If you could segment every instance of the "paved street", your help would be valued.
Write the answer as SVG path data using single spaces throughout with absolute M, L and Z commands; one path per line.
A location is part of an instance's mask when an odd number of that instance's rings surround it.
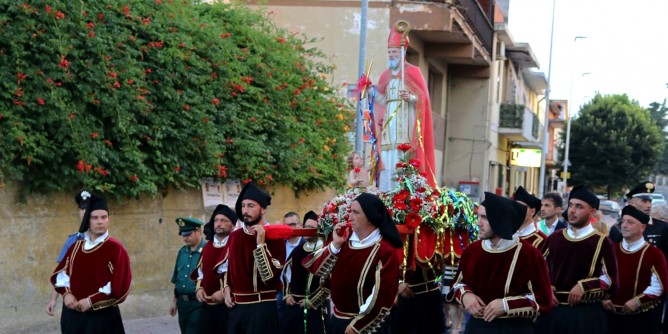
M 144 319 L 124 320 L 125 333 L 129 334 L 174 334 L 179 333 L 177 317 L 164 316 L 162 317 L 150 318 Z M 60 330 L 57 326 L 56 328 L 45 329 L 43 328 L 18 332 L 25 334 L 60 334 Z

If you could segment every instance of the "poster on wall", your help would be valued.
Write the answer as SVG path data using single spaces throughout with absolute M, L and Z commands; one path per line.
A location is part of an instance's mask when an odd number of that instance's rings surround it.
M 242 187 L 241 181 L 238 179 L 233 180 L 227 180 L 224 184 L 224 190 L 223 194 L 224 198 L 224 204 L 234 209 L 237 200 L 241 191 Z
M 223 192 L 223 188 L 220 182 L 211 177 L 203 177 L 202 180 L 202 190 L 204 207 L 205 211 L 211 207 L 215 208 L 218 204 L 223 203 L 224 198 Z

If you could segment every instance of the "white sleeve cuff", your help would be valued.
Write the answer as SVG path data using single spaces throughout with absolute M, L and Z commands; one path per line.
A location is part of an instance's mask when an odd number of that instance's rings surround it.
M 340 248 L 336 248 L 333 244 L 334 243 L 330 243 L 329 245 L 329 249 L 332 254 L 337 255 L 340 251 L 341 250 Z
M 69 288 L 70 286 L 70 277 L 64 272 L 66 271 L 62 271 L 57 274 L 55 286 L 58 287 L 64 287 Z
M 111 284 L 109 281 L 105 286 L 101 287 L 98 291 L 107 295 L 110 295 L 111 293 Z

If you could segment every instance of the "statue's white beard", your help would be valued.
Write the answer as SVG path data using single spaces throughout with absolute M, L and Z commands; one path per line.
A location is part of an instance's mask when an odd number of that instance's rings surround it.
M 388 63 L 388 67 L 393 70 L 397 70 L 399 67 L 399 59 L 390 59 Z

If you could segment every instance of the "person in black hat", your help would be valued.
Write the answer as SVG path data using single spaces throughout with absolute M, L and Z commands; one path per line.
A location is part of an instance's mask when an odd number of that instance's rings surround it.
M 200 260 L 201 255 L 206 242 L 202 237 L 202 230 L 203 222 L 194 218 L 177 218 L 175 221 L 179 228 L 179 234 L 182 238 L 185 244 L 177 254 L 175 265 L 171 282 L 175 285 L 174 294 L 169 309 L 169 313 L 172 317 L 178 314 L 178 320 L 181 333 L 194 334 L 198 333 L 198 326 L 202 304 L 197 300 L 195 292 L 196 288 L 194 281 L 191 278 L 191 274 L 196 268 Z
M 209 221 L 205 224 L 203 229 L 208 241 L 204 247 L 197 269 L 191 273 L 191 278 L 196 282 L 196 296 L 198 301 L 202 303 L 198 325 L 198 334 L 225 334 L 228 318 L 228 308 L 224 302 L 223 287 L 220 276 L 217 271 L 217 266 L 226 260 L 228 253 L 228 241 L 236 223 L 237 217 L 233 210 L 225 205 L 219 204 L 213 212 Z
M 626 194 L 627 200 L 627 204 L 649 215 L 650 219 L 643 232 L 644 239 L 649 243 L 657 247 L 663 254 L 668 259 L 668 222 L 651 217 L 652 205 L 652 194 L 656 189 L 655 185 L 649 181 L 643 181 L 638 184 Z M 622 241 L 621 224 L 622 222 L 620 217 L 620 221 L 610 229 L 609 236 L 613 242 L 618 242 Z M 663 315 L 661 318 L 662 323 L 661 328 L 664 333 L 668 333 L 668 308 L 664 297 L 664 301 L 660 307 L 662 310 Z
M 513 197 L 515 201 L 527 207 L 526 215 L 522 224 L 517 231 L 516 235 L 536 247 L 539 251 L 544 252 L 547 237 L 544 233 L 538 230 L 534 221 L 534 217 L 540 212 L 542 203 L 540 199 L 530 194 L 521 186 L 517 188 L 517 189 Z
M 626 206 L 622 211 L 622 230 L 623 240 L 614 244 L 618 263 L 619 281 L 617 293 L 611 298 L 603 301 L 603 305 L 607 312 L 609 333 L 614 334 L 640 333 L 655 334 L 659 333 L 660 315 L 661 308 L 657 307 L 666 293 L 665 287 L 668 283 L 668 271 L 665 257 L 659 249 L 645 241 L 643 237 L 643 232 L 650 220 L 650 216 L 632 206 Z
M 61 321 L 61 333 L 75 333 L 79 334 L 98 333 L 124 333 L 123 323 L 118 305 L 126 299 L 131 283 L 131 274 L 129 257 L 123 246 L 115 239 L 109 235 L 108 229 L 110 218 L 106 202 L 95 195 L 91 195 L 82 220 L 81 229 L 84 233 L 84 239 L 76 241 L 68 250 L 64 258 L 55 269 L 51 277 L 51 282 L 59 293 L 63 295 L 64 305 Z
M 651 214 L 652 206 L 652 194 L 656 188 L 650 181 L 643 181 L 627 193 L 628 205 L 632 206 L 650 216 Z M 662 220 L 652 218 L 650 217 L 650 221 L 644 230 L 643 235 L 646 241 L 660 249 L 668 259 L 668 223 Z M 621 227 L 621 218 L 619 222 L 610 229 L 609 236 L 613 242 L 618 242 L 622 240 Z
M 228 246 L 230 250 L 227 260 L 223 265 L 224 279 L 224 295 L 226 305 L 230 308 L 227 329 L 228 333 L 239 334 L 265 334 L 278 333 L 278 321 L 276 297 L 278 292 L 282 287 L 280 275 L 285 259 L 285 240 L 270 240 L 266 238 L 266 232 L 264 226 L 268 224 L 264 218 L 265 211 L 271 203 L 271 196 L 252 182 L 246 184 L 240 193 L 235 206 L 235 213 L 243 222 L 243 227 L 236 230 L 229 237 Z
M 484 200 L 478 208 L 478 216 L 479 240 L 466 247 L 462 255 L 453 288 L 448 295 L 449 300 L 454 297 L 471 315 L 466 327 L 466 333 L 534 333 L 532 319 L 541 312 L 549 312 L 551 307 L 551 291 L 547 267 L 541 253 L 529 243 L 513 235 L 523 222 L 526 216 L 526 206 L 506 198 L 487 192 Z
M 323 305 L 330 291 L 320 284 L 321 278 L 308 272 L 302 264 L 303 259 L 322 248 L 324 243 L 316 235 L 312 237 L 304 237 L 297 247 L 289 255 L 282 273 L 282 279 L 284 283 L 283 293 L 285 301 L 285 306 L 279 317 L 280 334 L 291 334 L 295 333 L 318 334 L 324 333 L 324 326 L 322 318 L 324 310 Z M 303 228 L 316 229 L 318 225 L 316 212 L 310 211 L 304 215 Z
M 346 221 L 335 224 L 332 242 L 322 250 L 306 257 L 302 263 L 312 274 L 327 278 L 331 292 L 331 300 L 334 305 L 327 332 L 331 334 L 368 333 L 377 330 L 392 306 L 398 289 L 398 282 L 400 277 L 399 262 L 396 249 L 402 248 L 403 243 L 396 227 L 390 216 L 386 207 L 377 195 L 362 192 L 352 203 L 349 218 L 350 227 L 346 227 Z
M 541 315 L 537 323 L 537 333 L 606 333 L 605 313 L 600 302 L 616 291 L 618 270 L 613 243 L 607 237 L 593 228 L 590 221 L 599 207 L 599 200 L 597 196 L 582 185 L 573 186 L 569 196 L 567 214 L 569 227 L 549 235 L 547 243 L 546 257 L 553 289 L 553 303 L 555 307 L 550 314 Z
M 56 261 L 59 263 L 61 262 L 69 248 L 73 244 L 78 240 L 83 239 L 83 232 L 77 232 L 69 235 L 62 247 Z M 91 195 L 89 192 L 84 190 L 85 191 L 78 192 L 75 196 L 75 201 L 79 210 L 79 220 L 80 222 L 83 218 L 87 204 Z M 57 300 L 58 294 L 56 290 L 52 290 L 51 297 L 49 302 L 47 305 L 47 313 L 50 317 L 55 315 L 55 307 Z

